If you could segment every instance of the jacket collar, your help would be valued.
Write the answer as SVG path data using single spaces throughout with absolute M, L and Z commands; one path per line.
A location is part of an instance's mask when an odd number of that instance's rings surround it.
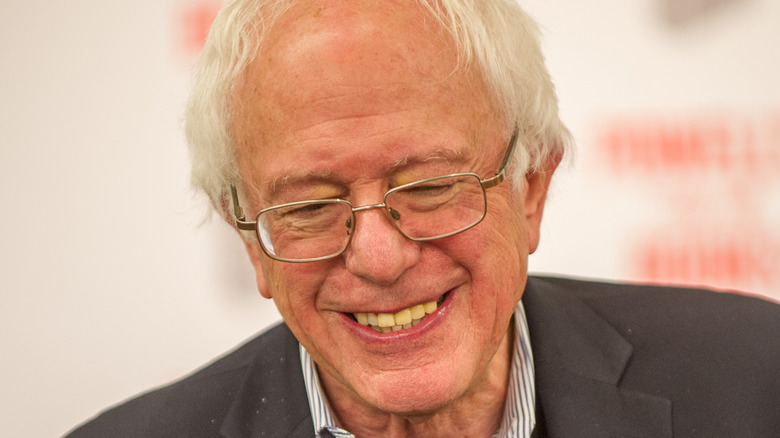
M 223 436 L 229 438 L 256 438 L 269 436 L 295 438 L 312 438 L 314 431 L 304 385 L 297 341 L 285 324 L 281 324 L 262 337 L 264 344 L 257 346 L 257 355 L 249 367 L 234 397 L 233 402 L 224 420 L 220 431 Z
M 564 289 L 551 279 L 529 278 L 523 298 L 528 320 L 536 377 L 536 389 L 544 420 L 547 435 L 551 437 L 590 436 L 671 437 L 671 401 L 653 395 L 622 389 L 620 385 L 621 377 L 631 357 L 633 348 L 629 342 L 583 301 Z

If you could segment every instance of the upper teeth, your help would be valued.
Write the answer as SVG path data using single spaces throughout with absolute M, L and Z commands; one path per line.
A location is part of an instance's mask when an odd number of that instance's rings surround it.
M 417 325 L 427 314 L 431 314 L 437 309 L 439 304 L 435 301 L 417 305 L 407 308 L 395 313 L 355 313 L 353 314 L 359 323 L 370 327 L 378 331 L 387 332 L 410 328 Z

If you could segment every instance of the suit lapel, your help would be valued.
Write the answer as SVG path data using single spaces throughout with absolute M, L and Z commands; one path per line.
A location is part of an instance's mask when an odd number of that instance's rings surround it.
M 632 346 L 602 318 L 584 302 L 548 280 L 529 279 L 523 298 L 528 321 L 535 368 L 537 394 L 543 412 L 547 436 L 554 437 L 671 437 L 671 404 L 669 400 L 638 392 L 620 389 L 619 382 L 632 354 Z
M 269 339 L 269 344 L 258 348 L 258 355 L 249 368 L 242 384 L 236 393 L 229 411 L 224 420 L 220 431 L 222 435 L 228 438 L 285 437 L 312 438 L 314 431 L 303 380 L 297 341 L 284 324 L 273 329 L 277 333 L 269 333 L 265 337 Z

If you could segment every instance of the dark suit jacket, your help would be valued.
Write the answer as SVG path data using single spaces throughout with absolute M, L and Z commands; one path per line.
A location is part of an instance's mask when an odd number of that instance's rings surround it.
M 780 437 L 780 305 L 739 295 L 684 289 L 620 285 L 547 278 L 531 278 L 523 297 L 533 350 L 542 437 Z M 314 433 L 301 372 L 297 342 L 285 325 L 279 325 L 187 378 L 113 408 L 73 432 L 72 437 L 312 437 Z

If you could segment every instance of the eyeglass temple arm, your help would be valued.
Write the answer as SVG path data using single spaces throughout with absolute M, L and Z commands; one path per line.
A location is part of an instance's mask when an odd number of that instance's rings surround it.
M 516 124 L 504 156 L 498 168 L 495 173 L 495 176 L 480 181 L 483 188 L 486 189 L 493 187 L 501 183 L 505 179 L 506 169 L 512 156 L 516 146 L 519 133 L 519 128 Z
M 233 204 L 234 208 L 233 211 L 235 216 L 235 220 L 237 228 L 247 231 L 255 231 L 257 222 L 252 221 L 246 221 L 245 214 L 244 216 L 243 210 L 239 203 L 238 198 L 237 191 L 235 186 L 232 182 L 230 185 Z

